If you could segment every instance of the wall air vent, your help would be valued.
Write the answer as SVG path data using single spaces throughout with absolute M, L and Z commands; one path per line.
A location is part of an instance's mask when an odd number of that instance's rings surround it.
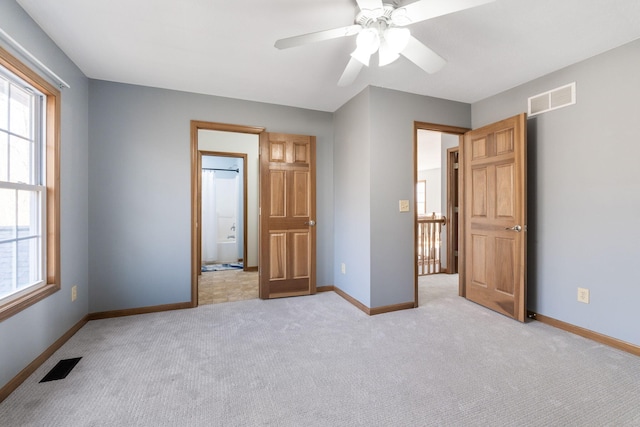
M 572 105 L 576 103 L 576 83 L 574 82 L 569 84 L 535 96 L 528 98 L 528 113 L 529 117 L 567 106 Z

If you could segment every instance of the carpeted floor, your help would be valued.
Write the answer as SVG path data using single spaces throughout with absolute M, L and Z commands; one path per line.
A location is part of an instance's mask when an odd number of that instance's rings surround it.
M 420 308 L 369 317 L 332 292 L 310 296 L 268 301 L 254 300 L 203 306 L 195 309 L 91 321 L 0 405 L 1 426 L 468 426 L 640 426 L 640 358 L 536 322 L 521 324 L 457 297 L 455 277 L 441 275 L 420 279 Z M 37 383 L 59 359 L 84 357 L 65 380 Z

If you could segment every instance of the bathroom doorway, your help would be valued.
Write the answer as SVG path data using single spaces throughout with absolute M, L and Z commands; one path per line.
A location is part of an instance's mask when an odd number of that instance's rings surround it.
M 247 262 L 247 153 L 213 152 L 201 151 L 201 273 L 198 283 L 198 303 L 201 305 L 257 298 L 258 292 L 257 274 L 255 267 L 250 267 Z
M 246 154 L 214 152 L 202 152 L 201 199 L 202 206 L 201 235 L 201 253 L 202 271 L 219 271 L 223 269 L 244 269 L 246 254 L 246 240 L 245 236 L 246 222 Z
M 191 121 L 192 200 L 192 306 L 258 298 L 258 265 L 259 169 L 259 135 L 264 129 L 207 122 Z

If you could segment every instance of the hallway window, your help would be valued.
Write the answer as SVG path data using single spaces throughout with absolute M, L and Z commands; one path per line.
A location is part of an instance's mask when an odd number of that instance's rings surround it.
M 426 180 L 418 180 L 416 187 L 416 207 L 418 215 L 426 215 L 427 211 L 426 210 Z
M 58 150 L 59 92 L 52 86 L 4 50 L 0 49 L 0 321 L 49 295 L 59 289 L 59 227 L 57 178 L 58 174 Z

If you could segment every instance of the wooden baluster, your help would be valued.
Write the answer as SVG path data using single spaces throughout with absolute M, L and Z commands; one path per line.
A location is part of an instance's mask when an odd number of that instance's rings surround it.
M 424 234 L 423 257 L 423 263 L 424 261 L 423 270 L 423 274 L 427 275 L 428 274 L 429 274 L 429 244 L 430 244 L 429 239 L 429 226 L 428 222 L 424 222 Z
M 423 255 L 423 224 L 419 222 L 418 225 L 418 258 L 416 261 L 418 264 L 418 275 L 423 275 L 423 260 L 424 256 Z
M 435 235 L 436 225 L 435 221 L 436 215 L 434 211 L 432 214 L 432 220 L 433 220 L 430 224 L 430 272 L 431 274 L 435 273 L 435 262 L 436 264 L 435 255 Z
M 426 254 L 425 249 L 426 251 L 427 237 L 425 231 L 425 223 L 422 223 L 420 230 L 422 234 L 421 244 L 420 251 L 422 256 L 421 261 L 421 265 L 422 275 L 426 274 L 424 270 L 424 265 L 426 257 Z
M 418 245 L 417 252 L 418 252 L 416 261 L 418 264 L 418 275 L 422 275 L 422 266 L 421 268 L 422 262 L 422 224 L 418 222 Z
M 426 217 L 423 217 L 418 220 L 418 246 L 417 251 L 418 275 L 424 275 L 440 273 L 442 270 L 441 256 L 442 234 L 442 228 L 446 221 L 444 217 L 438 219 L 434 213 Z
M 442 270 L 441 265 L 441 236 L 442 224 L 443 223 L 439 222 L 435 225 L 437 225 L 437 271 L 439 274 Z

